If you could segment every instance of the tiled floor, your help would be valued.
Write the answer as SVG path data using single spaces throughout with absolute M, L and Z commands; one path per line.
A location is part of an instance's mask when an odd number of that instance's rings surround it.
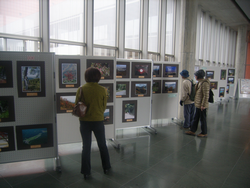
M 98 188 L 102 187 L 109 188 L 132 188 L 136 187 L 147 188 L 192 188 L 214 188 L 218 187 L 225 188 L 250 188 L 250 99 L 247 100 L 232 100 L 228 103 L 216 104 L 210 105 L 208 116 L 208 138 L 201 138 L 186 135 L 179 125 L 172 123 L 155 127 L 158 134 L 150 134 L 142 128 L 126 129 L 117 131 L 117 139 L 121 145 L 120 150 L 114 149 L 109 141 L 108 143 L 112 166 L 112 172 L 108 175 L 103 174 L 98 150 L 95 143 L 93 143 L 92 160 L 92 178 L 85 181 L 80 173 L 81 143 L 74 144 L 60 145 L 59 150 L 61 161 L 62 173 L 54 171 L 55 164 L 53 159 L 40 160 L 5 164 L 0 164 L 0 188 L 18 187 L 29 188 L 62 188 L 66 187 L 70 188 L 85 187 Z

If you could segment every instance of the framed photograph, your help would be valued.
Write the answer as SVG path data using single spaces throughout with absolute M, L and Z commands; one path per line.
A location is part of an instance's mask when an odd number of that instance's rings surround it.
M 116 82 L 116 98 L 128 98 L 129 96 L 129 82 Z
M 162 64 L 153 64 L 153 77 L 161 77 L 162 73 Z
M 226 70 L 221 70 L 220 79 L 221 80 L 226 80 Z
M 214 71 L 206 71 L 206 78 L 209 79 L 214 79 Z
M 235 76 L 235 69 L 228 69 L 228 76 Z
M 113 60 L 109 60 L 93 59 L 87 59 L 87 68 L 92 67 L 94 67 L 98 69 L 101 73 L 101 79 L 113 79 L 114 66 L 114 62 Z
M 16 130 L 17 148 L 18 150 L 29 149 L 42 148 L 49 147 L 53 147 L 53 128 L 52 124 L 38 124 L 34 125 L 28 125 L 16 126 Z
M 130 62 L 117 62 L 116 67 L 116 78 L 129 78 L 130 68 Z
M 178 73 L 179 65 L 173 64 L 164 64 L 163 67 L 163 77 L 178 77 Z
M 0 61 L 0 88 L 12 88 L 13 86 L 13 80 L 12 65 L 12 61 Z
M 232 84 L 234 84 L 234 77 L 228 77 L 227 83 Z
M 75 105 L 76 93 L 58 93 L 56 94 L 57 106 L 57 113 L 72 113 L 73 111 L 73 109 Z
M 14 127 L 10 126 L 12 127 L 0 127 L 0 152 L 11 151 L 15 150 L 14 132 Z
M 177 93 L 178 89 L 178 80 L 163 80 L 162 93 Z
M 8 122 L 15 121 L 15 116 L 14 101 L 14 97 L 12 96 L 0 96 L 0 123 L 3 122 Z
M 142 82 L 144 81 L 135 81 L 131 82 L 131 97 L 146 97 L 150 96 L 150 91 L 151 85 L 150 81 Z
M 219 97 L 224 97 L 225 95 L 225 87 L 220 87 L 219 90 Z
M 106 108 L 104 114 L 104 125 L 111 124 L 113 124 L 113 106 L 106 106 Z
M 107 102 L 113 102 L 113 83 L 99 83 L 99 85 L 103 86 L 106 90 L 107 98 Z
M 210 82 L 210 89 L 215 90 L 217 90 L 218 84 L 218 82 Z
M 59 88 L 76 88 L 80 87 L 80 59 L 59 59 Z
M 41 61 L 17 61 L 17 77 L 18 93 L 18 97 L 45 97 L 46 92 L 45 91 L 45 63 Z
M 132 78 L 151 78 L 151 63 L 146 63 L 136 62 L 132 62 Z
M 122 122 L 132 122 L 137 121 L 137 100 L 131 100 L 129 101 L 123 101 L 122 108 Z
M 230 86 L 228 84 L 226 88 L 226 93 L 229 94 L 230 90 Z
M 154 94 L 161 93 L 161 80 L 153 80 L 152 93 Z

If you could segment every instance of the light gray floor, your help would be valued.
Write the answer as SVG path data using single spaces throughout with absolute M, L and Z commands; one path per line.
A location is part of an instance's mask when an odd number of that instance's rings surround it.
M 208 138 L 199 138 L 195 136 L 189 136 L 184 134 L 184 130 L 178 125 L 174 123 L 170 123 L 166 125 L 158 125 L 156 128 L 158 135 L 150 134 L 142 128 L 125 129 L 117 131 L 117 139 L 121 145 L 120 150 L 115 150 L 109 142 L 108 142 L 112 168 L 111 174 L 107 175 L 103 174 L 100 158 L 96 143 L 93 143 L 92 156 L 92 178 L 85 181 L 80 173 L 81 143 L 62 145 L 59 146 L 59 154 L 61 159 L 62 173 L 54 171 L 55 164 L 53 159 L 38 160 L 4 164 L 0 164 L 0 188 L 18 187 L 29 188 L 57 188 L 67 187 L 71 188 L 84 187 L 98 188 L 102 187 L 109 188 L 132 188 L 136 187 L 147 188 L 204 188 L 214 188 L 218 187 L 225 188 L 250 188 L 250 99 L 247 100 L 232 100 L 228 103 L 216 104 L 210 105 L 208 116 Z M 198 129 L 197 134 L 201 131 Z

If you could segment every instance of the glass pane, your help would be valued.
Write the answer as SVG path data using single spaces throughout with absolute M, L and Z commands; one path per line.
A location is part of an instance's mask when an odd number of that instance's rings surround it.
M 94 44 L 105 45 L 111 46 L 115 46 L 116 26 L 116 0 L 94 0 Z
M 5 39 L 4 38 L 0 38 L 0 51 L 6 51 L 5 46 Z
M 139 52 L 125 51 L 124 56 L 125 59 L 140 59 L 140 53 Z
M 24 51 L 24 44 L 23 40 L 9 39 L 7 39 L 7 51 Z
M 39 37 L 39 0 L 27 0 L 23 1 L 19 0 L 1 0 L 0 3 L 0 32 L 3 33 L 22 35 L 30 36 Z
M 40 52 L 40 42 L 38 41 L 25 41 L 26 50 L 24 51 L 31 52 Z
M 115 57 L 115 50 L 111 49 L 96 48 L 94 48 L 94 53 L 93 51 L 94 56 L 110 56 Z
M 83 47 L 81 46 L 72 45 L 60 44 L 54 43 L 50 43 L 50 52 L 55 52 L 55 54 L 60 55 L 83 55 Z
M 167 7 L 166 28 L 166 54 L 173 54 L 173 37 L 174 37 L 173 33 L 174 17 L 174 0 L 168 0 L 167 3 Z
M 159 55 L 155 54 L 152 54 L 148 53 L 148 59 L 152 59 L 154 61 L 159 61 Z
M 65 40 L 72 41 L 83 42 L 84 30 L 84 1 L 82 0 L 74 0 L 72 3 L 72 0 L 50 0 L 50 38 L 53 39 Z M 66 10 L 64 11 L 61 10 Z
M 150 0 L 149 3 L 149 15 L 148 32 L 148 51 L 154 52 L 158 52 L 158 42 L 159 26 L 158 28 L 159 22 L 159 0 Z
M 125 21 L 125 48 L 135 49 L 139 49 L 139 42 L 140 24 L 140 0 L 126 0 Z

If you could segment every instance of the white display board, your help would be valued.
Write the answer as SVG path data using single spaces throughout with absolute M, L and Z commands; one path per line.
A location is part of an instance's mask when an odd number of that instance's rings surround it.
M 238 79 L 238 94 L 239 98 L 250 98 L 250 79 Z

